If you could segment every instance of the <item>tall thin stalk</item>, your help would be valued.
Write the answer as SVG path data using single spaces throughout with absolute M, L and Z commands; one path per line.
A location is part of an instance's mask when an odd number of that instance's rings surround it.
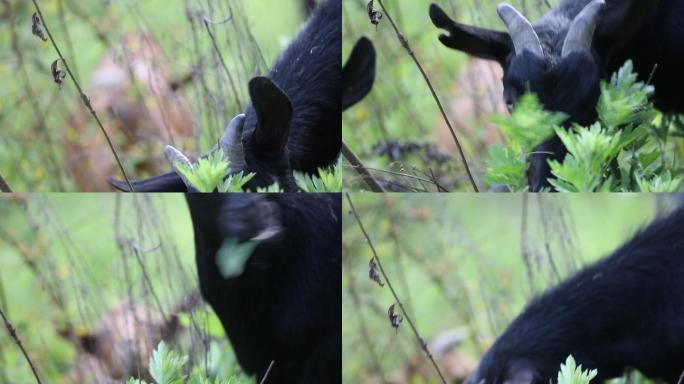
M 36 368 L 33 363 L 17 334 L 15 329 L 7 317 L 2 309 L 0 309 L 0 315 L 9 334 L 21 351 L 29 365 L 36 380 L 37 384 L 42 384 Z
M 87 95 L 85 94 L 76 78 L 73 74 L 67 62 L 56 43 L 50 31 L 40 8 L 36 0 L 32 0 L 35 8 L 52 44 L 67 72 L 77 89 L 83 103 L 96 121 L 101 131 L 105 137 L 109 147 L 126 182 L 130 191 L 134 192 L 133 187 L 126 173 L 122 163 L 115 149 L 110 137 L 106 131 L 97 114 L 93 108 Z
M 373 257 L 379 268 L 383 278 L 390 290 L 396 302 L 399 306 L 404 317 L 407 321 L 419 345 L 433 366 L 442 383 L 446 384 L 447 382 L 428 348 L 427 344 L 418 331 L 413 320 L 411 318 L 403 303 L 398 296 L 382 265 L 375 248 L 360 218 L 357 213 L 350 197 L 349 193 L 344 193 L 349 204 L 351 212 L 357 222 L 359 227 L 365 238 L 372 252 Z
M 407 39 L 397 26 L 386 8 L 382 0 L 378 0 L 386 17 L 392 26 L 401 44 L 412 59 L 421 73 L 428 86 L 435 101 L 457 147 L 461 159 L 473 189 L 475 192 L 479 192 L 479 190 L 469 167 L 464 151 L 447 116 L 444 108 L 427 74 L 414 52 L 411 48 Z

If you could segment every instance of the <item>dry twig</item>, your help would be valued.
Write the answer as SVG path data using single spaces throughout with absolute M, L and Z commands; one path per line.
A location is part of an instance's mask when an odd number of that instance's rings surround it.
M 48 35 L 49 39 L 63 64 L 70 78 L 71 78 L 79 93 L 83 103 L 96 121 L 107 142 L 110 149 L 125 180 L 130 192 L 134 191 L 133 187 L 126 173 L 122 163 L 115 149 L 110 137 L 106 131 L 97 114 L 93 108 L 89 99 L 82 89 L 72 72 L 67 62 L 56 43 L 47 25 L 41 10 L 36 0 L 32 0 L 35 8 L 41 20 L 43 26 Z
M 419 333 L 414 323 L 397 294 L 382 265 L 375 248 L 358 215 L 353 204 L 349 193 L 344 193 L 349 204 L 351 212 L 358 224 L 360 229 L 364 236 L 372 252 L 374 260 L 376 261 L 384 280 L 389 288 L 396 302 L 399 306 L 404 317 L 407 321 L 417 340 L 420 346 L 432 364 L 442 383 L 445 384 L 447 383 L 442 373 L 428 348 L 426 343 Z
M 14 341 L 20 349 L 29 365 L 36 380 L 37 384 L 42 384 L 36 368 L 33 363 L 17 334 L 15 329 L 7 317 L 2 309 L 0 309 L 0 315 L 2 318 L 5 326 L 10 336 Z
M 384 14 L 387 18 L 392 26 L 401 44 L 415 63 L 427 84 L 438 107 L 442 116 L 450 131 L 452 137 L 456 145 L 463 164 L 473 189 L 476 192 L 480 192 L 479 191 L 466 159 L 463 149 L 447 116 L 445 111 L 427 74 L 411 48 L 407 39 L 403 33 L 398 28 L 391 16 L 387 11 L 382 0 L 378 0 L 383 10 Z

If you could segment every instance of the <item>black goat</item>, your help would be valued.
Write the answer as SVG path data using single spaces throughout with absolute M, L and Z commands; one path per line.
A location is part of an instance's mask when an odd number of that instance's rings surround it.
M 684 369 L 684 253 L 684 208 L 680 208 L 667 217 L 657 220 L 637 234 L 608 257 L 582 270 L 531 302 L 498 339 L 482 359 L 478 368 L 466 383 L 473 384 L 497 384 L 505 383 L 528 384 L 544 384 L 555 381 L 560 365 L 571 354 L 584 368 L 599 369 L 596 382 L 621 375 L 629 368 L 638 370 L 648 377 L 675 384 Z
M 449 32 L 438 39 L 448 47 L 482 58 L 497 61 L 504 69 L 503 85 L 505 101 L 511 108 L 523 93 L 530 91 L 536 93 L 547 110 L 565 112 L 569 117 L 566 124 L 577 123 L 587 126 L 596 120 L 595 106 L 600 93 L 600 80 L 608 77 L 628 59 L 632 59 L 641 81 L 647 81 L 652 73 L 651 83 L 655 86 L 655 106 L 667 113 L 684 113 L 684 99 L 680 95 L 684 79 L 684 31 L 684 0 L 561 0 L 558 5 L 533 24 L 507 3 L 499 5 L 498 12 L 509 32 L 501 32 L 454 23 L 435 3 L 431 5 L 430 16 L 434 25 Z M 547 160 L 552 159 L 562 161 L 567 151 L 556 136 L 536 148 L 531 156 L 531 165 L 528 171 L 528 181 L 532 192 L 551 185 L 547 181 L 551 174 Z
M 342 13 L 341 0 L 326 0 L 316 8 L 305 26 L 277 61 L 267 77 L 255 77 L 249 83 L 250 104 L 243 115 L 239 115 L 229 124 L 221 141 L 221 145 L 230 164 L 232 174 L 241 171 L 246 173 L 255 172 L 256 176 L 245 186 L 249 191 L 278 182 L 283 191 L 297 191 L 292 173 L 293 169 L 315 175 L 318 169 L 333 166 L 337 159 L 341 148 L 341 102 L 342 94 L 341 21 Z M 135 191 L 186 191 L 186 187 L 180 176 L 172 172 L 145 180 L 133 182 Z M 165 154 L 173 161 L 188 161 L 182 153 L 168 146 Z M 127 190 L 126 184 L 109 180 L 116 189 Z
M 219 317 L 243 370 L 261 380 L 273 360 L 274 362 L 266 383 L 341 383 L 341 198 L 339 194 L 187 194 L 195 235 L 196 257 L 201 293 Z M 217 265 L 217 256 L 228 238 L 242 241 L 258 239 L 259 243 L 249 258 L 241 275 L 231 278 L 224 278 Z

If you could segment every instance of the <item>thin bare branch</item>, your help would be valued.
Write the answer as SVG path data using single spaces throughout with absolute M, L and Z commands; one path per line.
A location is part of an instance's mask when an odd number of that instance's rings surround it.
M 344 269 L 346 273 L 348 281 L 348 289 L 354 305 L 357 309 L 354 316 L 360 326 L 362 341 L 365 345 L 368 351 L 370 359 L 371 367 L 377 377 L 379 377 L 382 383 L 386 382 L 377 353 L 375 351 L 370 332 L 366 324 L 365 318 L 363 314 L 361 298 L 356 286 L 356 280 L 354 276 L 350 255 L 345 251 L 343 254 Z
M 2 318 L 5 326 L 10 336 L 14 341 L 20 349 L 25 358 L 29 365 L 38 384 L 42 384 L 36 368 L 33 363 L 17 334 L 15 329 L 7 317 L 2 309 L 0 309 L 0 315 Z
M 107 142 L 109 147 L 126 182 L 130 192 L 134 191 L 133 187 L 126 173 L 122 163 L 115 149 L 110 137 L 106 131 L 97 114 L 93 108 L 87 95 L 85 94 L 76 78 L 73 74 L 66 60 L 61 52 L 52 35 L 40 8 L 36 0 L 32 0 L 35 8 L 41 20 L 43 27 L 47 33 L 50 40 L 61 61 L 66 69 L 69 76 L 76 87 L 83 103 L 96 121 Z
M 230 71 L 227 66 L 215 39 L 214 35 L 211 30 L 210 23 L 205 17 L 203 21 L 206 30 L 210 38 L 212 45 L 227 76 L 231 85 L 231 88 L 233 92 L 233 96 L 237 104 L 239 109 L 242 111 L 243 107 L 238 94 L 236 86 Z M 232 13 L 230 17 L 232 20 Z
M 361 178 L 371 191 L 376 192 L 384 192 L 382 187 L 368 171 L 366 167 L 362 164 L 361 160 L 351 151 L 344 141 L 342 144 L 342 153 L 345 158 L 352 166 L 360 176 Z
M 475 192 L 479 192 L 479 190 L 472 174 L 467 161 L 462 147 L 448 118 L 440 100 L 428 76 L 417 57 L 411 48 L 407 39 L 397 26 L 386 8 L 382 0 L 378 0 L 378 1 L 382 8 L 385 15 L 392 26 L 401 44 L 415 63 L 427 84 L 438 107 L 442 116 L 450 131 L 452 137 L 456 145 L 463 164 L 473 189 Z
M 373 258 L 376 262 L 380 270 L 384 280 L 389 288 L 396 302 L 399 306 L 404 317 L 407 321 L 416 338 L 420 346 L 432 364 L 442 383 L 445 384 L 447 383 L 442 373 L 428 348 L 427 344 L 423 338 L 422 338 L 414 324 L 414 323 L 397 294 L 382 265 L 375 248 L 360 218 L 357 213 L 350 197 L 349 193 L 344 193 L 349 204 L 351 212 L 358 224 L 360 229 L 364 236 L 373 254 Z

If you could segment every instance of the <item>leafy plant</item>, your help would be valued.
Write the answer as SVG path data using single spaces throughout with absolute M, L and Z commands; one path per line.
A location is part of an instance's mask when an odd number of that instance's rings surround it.
M 569 128 L 560 127 L 565 116 L 544 111 L 534 95 L 524 95 L 510 117 L 499 117 L 495 119 L 507 140 L 507 147 L 495 147 L 489 150 L 486 180 L 491 184 L 504 185 L 515 192 L 526 189 L 525 171 L 529 166 L 529 153 L 553 133 L 557 135 L 569 152 L 562 161 L 549 160 L 549 164 L 554 178 L 548 179 L 555 189 L 562 192 L 596 192 L 600 191 L 623 192 L 674 192 L 682 188 L 681 167 L 675 155 L 674 137 L 678 135 L 676 119 L 665 118 L 655 110 L 650 100 L 654 91 L 653 87 L 638 81 L 632 64 L 629 60 L 608 81 L 601 84 L 601 94 L 596 108 L 599 121 L 588 127 L 574 125 Z
M 566 114 L 549 112 L 544 110 L 535 94 L 524 94 L 514 110 L 509 117 L 496 116 L 492 119 L 500 128 L 507 142 L 506 147 L 496 145 L 491 147 L 489 151 L 489 158 L 485 180 L 491 184 L 505 185 L 514 190 L 521 190 L 525 188 L 525 174 L 528 164 L 528 156 L 532 149 L 547 139 L 566 118 Z
M 342 190 L 342 172 L 339 171 L 339 162 L 337 165 L 331 168 L 318 168 L 318 176 L 313 176 L 300 172 L 295 172 L 295 180 L 299 187 L 305 192 L 338 192 Z
M 557 381 L 558 384 L 589 384 L 591 380 L 597 376 L 598 372 L 597 370 L 583 370 L 581 365 L 577 366 L 574 358 L 570 354 L 563 365 L 562 363 L 558 374 Z
M 205 158 L 200 158 L 196 164 L 188 164 L 177 162 L 176 167 L 181 174 L 198 192 L 207 193 L 216 191 L 221 193 L 234 192 L 242 192 L 245 185 L 254 177 L 256 173 L 243 174 L 243 171 L 233 174 L 229 174 L 230 165 L 228 161 L 224 159 L 223 151 L 220 149 L 211 153 Z M 303 192 L 338 192 L 342 190 L 342 174 L 339 170 L 339 163 L 331 168 L 319 168 L 319 176 L 313 176 L 298 172 L 294 172 L 295 180 L 297 184 Z M 256 193 L 283 193 L 282 189 L 277 182 L 264 188 L 257 188 Z
M 155 350 L 150 360 L 150 365 L 149 372 L 156 384 L 253 384 L 255 380 L 249 379 L 242 379 L 237 376 L 233 376 L 229 378 L 222 378 L 218 377 L 210 378 L 204 373 L 202 369 L 194 369 L 189 376 L 185 372 L 185 367 L 189 358 L 169 349 L 162 340 Z M 130 378 L 125 384 L 148 384 L 145 380 Z
M 224 240 L 217 254 L 216 262 L 219 268 L 221 275 L 225 278 L 230 278 L 238 276 L 243 272 L 245 264 L 254 250 L 259 244 L 259 240 L 248 240 L 240 243 L 235 237 Z
M 241 172 L 232 175 L 228 175 L 230 163 L 224 159 L 224 154 L 222 148 L 210 153 L 207 157 L 198 159 L 195 165 L 178 162 L 175 165 L 178 170 L 187 181 L 200 192 L 207 193 L 216 191 L 221 192 L 241 192 L 245 184 L 254 177 L 255 173 L 245 175 Z

